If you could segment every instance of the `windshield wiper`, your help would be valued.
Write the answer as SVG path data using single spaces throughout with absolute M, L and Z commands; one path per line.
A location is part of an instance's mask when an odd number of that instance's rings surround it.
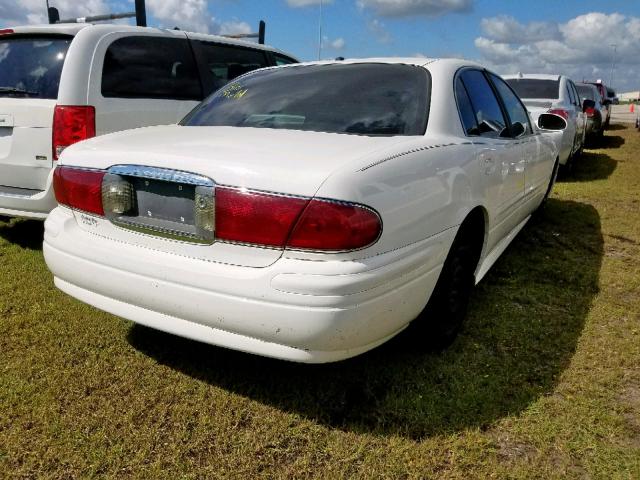
M 0 87 L 0 94 L 15 94 L 33 96 L 39 96 L 38 92 L 31 91 L 19 88 L 13 87 Z

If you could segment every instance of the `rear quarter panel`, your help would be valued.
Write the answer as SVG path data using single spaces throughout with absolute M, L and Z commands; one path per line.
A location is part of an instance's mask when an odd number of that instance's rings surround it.
M 335 172 L 326 180 L 317 192 L 316 197 L 339 199 L 359 203 L 373 208 L 380 214 L 383 225 L 383 232 L 377 243 L 365 250 L 335 255 L 336 259 L 353 259 L 364 258 L 403 248 L 434 237 L 459 225 L 480 196 L 478 185 L 473 182 L 477 167 L 474 144 L 452 137 L 419 137 L 419 139 L 403 145 L 401 149 L 376 153 L 375 157 L 354 162 Z M 297 258 L 326 258 L 326 254 L 287 251 L 285 256 Z M 442 235 L 439 240 L 447 243 L 451 240 L 448 235 Z M 447 244 L 444 253 L 448 251 Z

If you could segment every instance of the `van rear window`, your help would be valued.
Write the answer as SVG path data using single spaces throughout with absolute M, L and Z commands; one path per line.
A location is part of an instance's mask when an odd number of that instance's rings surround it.
M 16 35 L 0 38 L 0 97 L 57 99 L 61 74 L 67 52 L 73 38 L 69 36 L 47 36 L 43 35 L 33 36 Z
M 116 40 L 109 47 L 105 55 L 101 89 L 103 97 L 120 98 L 170 99 L 181 100 L 202 100 L 203 94 L 197 67 L 189 44 L 186 39 L 143 36 L 131 36 Z

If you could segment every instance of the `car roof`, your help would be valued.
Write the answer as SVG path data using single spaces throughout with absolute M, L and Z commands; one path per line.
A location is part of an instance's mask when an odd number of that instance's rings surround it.
M 351 58 L 336 60 L 331 60 L 313 61 L 296 64 L 286 65 L 278 68 L 289 68 L 299 66 L 326 65 L 341 64 L 360 64 L 367 63 L 390 64 L 398 64 L 411 65 L 421 67 L 429 67 L 429 70 L 452 69 L 458 70 L 459 68 L 472 66 L 480 68 L 484 68 L 483 66 L 474 62 L 461 59 L 448 59 L 436 58 L 414 57 L 370 57 L 366 58 Z
M 50 34 L 75 35 L 84 29 L 91 28 L 101 34 L 106 34 L 114 32 L 129 32 L 133 33 L 150 32 L 174 36 L 178 32 L 186 34 L 189 39 L 213 41 L 226 44 L 243 46 L 255 49 L 266 50 L 281 53 L 289 57 L 292 55 L 268 45 L 264 45 L 249 41 L 222 36 L 169 29 L 163 29 L 152 27 L 141 27 L 121 24 L 99 23 L 68 23 L 66 24 L 50 24 L 19 26 L 9 28 L 17 34 L 27 34 L 31 33 L 42 34 Z
M 527 79 L 544 80 L 548 80 L 559 81 L 564 75 L 552 74 L 525 74 L 520 73 L 516 74 L 501 75 L 505 79 Z

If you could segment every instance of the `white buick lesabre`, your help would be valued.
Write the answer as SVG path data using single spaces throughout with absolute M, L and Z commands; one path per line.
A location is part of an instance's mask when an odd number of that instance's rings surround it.
M 92 139 L 66 149 L 55 172 L 54 187 L 59 204 L 46 221 L 44 255 L 59 288 L 84 302 L 144 325 L 203 342 L 272 357 L 310 363 L 331 362 L 358 355 L 385 342 L 416 320 L 425 342 L 446 346 L 460 329 L 472 290 L 552 190 L 558 163 L 557 140 L 566 124 L 559 116 L 545 115 L 533 126 L 524 106 L 505 82 L 479 65 L 457 60 L 372 59 L 305 64 L 262 70 L 244 76 L 208 98 L 178 125 L 139 129 Z

